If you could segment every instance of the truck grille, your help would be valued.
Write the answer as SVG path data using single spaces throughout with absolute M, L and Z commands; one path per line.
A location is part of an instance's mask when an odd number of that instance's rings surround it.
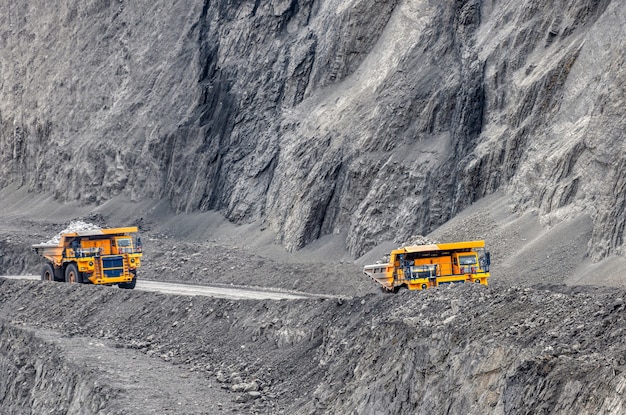
M 123 260 L 123 256 L 108 256 L 102 258 L 103 268 L 103 273 L 105 277 L 118 277 L 124 274 Z

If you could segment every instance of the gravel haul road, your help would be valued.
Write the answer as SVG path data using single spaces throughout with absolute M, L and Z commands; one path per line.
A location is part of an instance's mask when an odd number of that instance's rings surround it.
M 295 299 L 318 298 L 334 298 L 335 296 L 312 294 L 297 292 L 290 293 L 278 291 L 269 291 L 258 288 L 253 289 L 241 287 L 225 287 L 181 284 L 166 282 L 138 280 L 135 289 L 140 291 L 159 292 L 164 294 L 168 294 L 192 296 L 206 296 L 218 298 L 234 299 L 238 300 L 243 299 L 272 300 Z M 30 275 L 22 276 L 2 276 L 1 278 L 20 280 L 39 280 L 40 276 Z

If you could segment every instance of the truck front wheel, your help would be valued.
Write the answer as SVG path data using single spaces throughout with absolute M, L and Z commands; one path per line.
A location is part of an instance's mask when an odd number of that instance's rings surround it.
M 118 286 L 123 289 L 133 289 L 135 288 L 137 279 L 136 272 L 133 272 L 133 277 L 131 281 L 126 283 L 118 283 Z
M 66 269 L 65 272 L 65 282 L 74 283 L 79 283 L 81 282 L 80 277 L 80 275 L 77 268 L 75 264 L 69 264 Z
M 41 280 L 48 281 L 55 281 L 54 275 L 54 271 L 53 267 L 50 263 L 46 263 L 43 267 L 42 269 Z

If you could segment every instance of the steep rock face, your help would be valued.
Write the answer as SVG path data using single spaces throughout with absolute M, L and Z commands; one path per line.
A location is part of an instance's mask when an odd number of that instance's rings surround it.
M 16 413 L 31 414 L 35 413 L 68 414 L 122 414 L 127 412 L 108 405 L 108 402 L 118 394 L 114 386 L 100 384 L 95 377 L 83 373 L 73 364 L 64 359 L 57 348 L 40 340 L 27 331 L 0 321 L 0 365 L 3 375 L 0 381 L 0 408 L 3 413 Z
M 451 292 L 431 290 L 419 297 L 408 295 L 390 307 L 389 301 L 379 304 L 385 312 L 381 319 L 366 309 L 372 305 L 350 303 L 346 306 L 361 319 L 335 319 L 325 334 L 323 343 L 318 349 L 319 363 L 325 374 L 308 403 L 299 413 L 381 413 L 518 414 L 541 413 L 566 414 L 623 413 L 625 401 L 620 393 L 626 385 L 626 375 L 611 362 L 623 364 L 617 343 L 624 317 L 623 298 L 610 294 L 592 302 L 586 293 L 560 293 L 522 289 L 508 289 L 495 298 L 491 292 L 468 286 L 458 289 L 463 293 L 450 299 Z
M 53 192 L 58 198 L 98 203 L 120 192 L 134 199 L 167 197 L 178 211 L 218 209 L 234 222 L 258 220 L 273 229 L 285 247 L 292 251 L 327 233 L 345 234 L 349 251 L 357 256 L 380 241 L 429 232 L 472 202 L 500 188 L 511 192 L 518 209 L 539 208 L 549 221 L 588 212 L 595 224 L 591 253 L 596 257 L 622 252 L 625 221 L 623 125 L 623 30 L 626 12 L 620 2 L 585 0 L 550 3 L 533 0 L 511 3 L 472 0 L 439 2 L 425 0 L 351 1 L 275 0 L 268 2 L 180 2 L 67 1 L 52 10 L 41 1 L 2 5 L 1 55 L 0 152 L 3 185 L 19 183 L 35 191 Z

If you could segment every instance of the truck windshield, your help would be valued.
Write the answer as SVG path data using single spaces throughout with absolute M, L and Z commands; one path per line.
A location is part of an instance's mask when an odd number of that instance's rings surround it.
M 117 239 L 116 244 L 117 242 L 118 252 L 121 253 L 131 253 L 132 251 L 132 242 L 130 238 L 124 238 L 120 239 Z
M 476 256 L 474 255 L 463 255 L 459 257 L 460 266 L 461 265 L 476 265 L 477 263 Z

